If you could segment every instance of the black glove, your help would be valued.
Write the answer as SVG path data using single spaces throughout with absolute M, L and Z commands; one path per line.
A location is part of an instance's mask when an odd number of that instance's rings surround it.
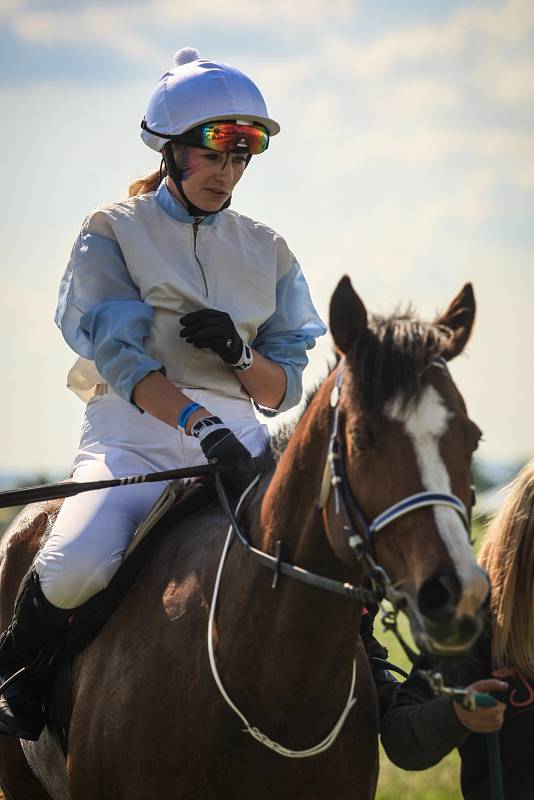
M 219 427 L 223 424 L 219 418 L 213 416 L 201 418 L 191 427 L 191 434 L 199 439 L 201 449 L 209 463 L 216 464 L 221 471 L 221 475 L 224 485 L 234 494 L 241 495 L 253 479 L 256 473 L 254 469 L 252 457 L 247 448 L 240 442 L 232 431 L 226 427 Z M 209 431 L 215 424 L 217 426 L 215 430 Z
M 244 344 L 229 314 L 225 312 L 212 309 L 204 309 L 184 315 L 180 320 L 183 328 L 180 332 L 181 337 L 198 348 L 208 348 L 214 351 L 227 365 L 234 365 L 241 361 Z

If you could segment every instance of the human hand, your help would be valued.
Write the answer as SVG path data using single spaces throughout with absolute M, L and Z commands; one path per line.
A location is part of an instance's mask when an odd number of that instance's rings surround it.
M 212 350 L 228 365 L 235 366 L 241 361 L 245 345 L 228 313 L 214 309 L 203 309 L 185 315 L 179 320 L 183 327 L 180 333 L 181 337 L 198 348 L 208 348 Z
M 191 434 L 198 437 L 202 451 L 209 463 L 213 464 L 220 469 L 223 482 L 231 492 L 240 495 L 250 483 L 254 477 L 255 473 L 251 454 L 235 435 L 219 418 L 211 416 L 201 418 L 191 426 Z
M 488 733 L 497 731 L 502 727 L 506 705 L 498 700 L 494 706 L 488 707 L 477 707 L 472 710 L 465 709 L 458 701 L 453 701 L 453 708 L 459 720 L 469 731 L 477 733 Z M 477 681 L 466 687 L 468 691 L 484 693 L 501 692 L 506 691 L 509 687 L 507 683 L 497 679 L 492 678 Z

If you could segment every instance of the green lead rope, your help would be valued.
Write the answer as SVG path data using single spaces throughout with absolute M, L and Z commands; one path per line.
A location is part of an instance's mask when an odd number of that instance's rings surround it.
M 502 776 L 502 770 L 498 732 L 486 733 L 486 742 L 489 770 L 490 796 L 491 800 L 505 800 Z M 474 697 L 475 705 L 479 707 L 491 707 L 496 705 L 497 701 L 491 694 L 475 692 Z
M 472 710 L 476 707 L 491 707 L 497 704 L 497 700 L 489 693 L 472 692 L 465 689 L 446 686 L 441 674 L 428 671 L 420 670 L 420 674 L 427 680 L 435 694 L 448 696 L 460 703 L 465 709 Z M 489 770 L 490 800 L 505 800 L 503 785 L 499 737 L 498 732 L 485 733 Z

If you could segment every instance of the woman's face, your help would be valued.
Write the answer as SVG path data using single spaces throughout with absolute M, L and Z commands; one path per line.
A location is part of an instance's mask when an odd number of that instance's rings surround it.
M 183 190 L 192 204 L 204 210 L 214 212 L 221 208 L 232 194 L 234 188 L 241 177 L 246 166 L 247 154 L 223 153 L 201 148 L 180 145 L 173 148 L 176 164 L 183 176 L 182 181 Z M 177 199 L 181 201 L 180 195 L 175 190 L 174 183 L 168 178 L 172 192 Z

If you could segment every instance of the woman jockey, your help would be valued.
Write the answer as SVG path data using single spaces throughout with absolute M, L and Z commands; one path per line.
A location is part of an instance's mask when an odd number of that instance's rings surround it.
M 205 463 L 206 458 L 218 464 L 230 490 L 239 495 L 253 477 L 251 456 L 259 455 L 268 443 L 267 427 L 257 421 L 253 406 L 268 417 L 299 403 L 307 351 L 326 330 L 313 306 L 302 271 L 283 239 L 268 227 L 228 209 L 234 189 L 253 156 L 264 152 L 280 126 L 269 116 L 261 92 L 247 76 L 231 66 L 200 59 L 197 52 L 187 47 L 175 56 L 175 67 L 162 76 L 150 99 L 140 135 L 145 143 L 163 156 L 160 171 L 132 185 L 127 201 L 101 207 L 88 216 L 74 245 L 60 288 L 56 320 L 68 345 L 80 356 L 68 377 L 68 385 L 87 403 L 73 475 L 75 481 L 99 480 Z M 61 632 L 74 610 L 107 585 L 119 566 L 133 534 L 166 485 L 147 483 L 83 494 L 65 500 L 53 528 L 21 586 L 12 623 L 0 640 L 0 674 L 3 680 L 33 662 L 50 639 Z M 32 676 L 24 675 L 9 686 L 0 700 L 0 732 L 37 740 L 45 723 L 39 688 Z

